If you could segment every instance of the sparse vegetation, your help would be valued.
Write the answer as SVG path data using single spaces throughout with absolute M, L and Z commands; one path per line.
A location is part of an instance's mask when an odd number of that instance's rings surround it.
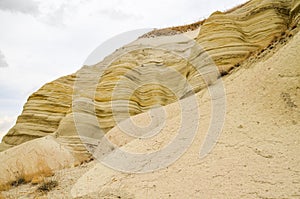
M 0 184 L 0 192 L 3 191 L 5 191 L 9 189 L 10 187 L 10 185 L 8 184 Z M 1 199 L 1 196 L 0 198 Z
M 17 187 L 18 186 L 26 183 L 26 180 L 22 177 L 18 178 L 15 182 L 14 180 L 11 184 L 11 186 Z
M 185 32 L 197 29 L 201 24 L 202 26 L 205 21 L 205 19 L 191 24 L 181 26 L 177 26 L 169 28 L 169 29 L 174 30 L 180 32 Z
M 43 182 L 37 189 L 38 191 L 43 192 L 48 192 L 52 190 L 54 188 L 58 186 L 58 181 L 54 180 L 51 180 L 47 182 Z
M 189 31 L 197 30 L 195 29 L 199 28 L 199 26 L 203 25 L 206 19 L 200 21 L 198 21 L 194 23 L 186 25 L 170 27 L 161 29 L 156 29 L 152 31 L 141 36 L 140 38 L 154 37 L 157 36 L 165 36 L 174 35 L 182 33 Z
M 247 2 L 240 4 L 234 7 L 223 12 L 225 14 L 231 13 L 232 12 L 244 6 L 250 2 L 248 0 Z
M 17 187 L 19 186 L 27 183 L 30 182 L 33 184 L 38 184 L 42 182 L 45 177 L 49 177 L 54 175 L 54 174 L 50 167 L 49 167 L 44 159 L 38 159 L 35 167 L 39 169 L 36 172 L 32 173 L 24 170 L 24 166 L 20 163 L 17 163 L 17 168 L 18 171 L 14 173 L 15 178 L 11 181 L 4 184 L 0 184 L 0 191 L 3 191 L 8 190 L 12 187 Z

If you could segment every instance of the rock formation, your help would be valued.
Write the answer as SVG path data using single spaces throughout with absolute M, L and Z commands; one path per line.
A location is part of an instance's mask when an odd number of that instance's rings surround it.
M 254 53 L 266 47 L 287 31 L 291 24 L 295 24 L 298 19 L 296 16 L 299 10 L 299 2 L 295 0 L 294 1 L 254 0 L 247 3 L 241 7 L 224 13 L 218 12 L 213 13 L 201 26 L 201 30 L 195 39 L 199 44 L 210 55 L 222 74 L 226 74 L 233 68 L 246 59 Z M 0 150 L 4 150 L 10 147 L 15 146 L 30 140 L 48 135 L 56 132 L 61 121 L 67 114 L 72 112 L 72 98 L 74 82 L 79 73 L 89 75 L 97 71 L 97 67 L 101 67 L 101 63 L 91 67 L 84 67 L 76 73 L 72 75 L 66 76 L 47 84 L 29 97 L 22 113 L 18 118 L 16 124 L 7 134 L 0 145 Z M 163 78 L 167 74 L 161 74 L 157 67 L 163 68 L 171 66 L 178 71 L 189 80 L 197 93 L 203 86 L 200 79 L 194 76 L 199 76 L 186 60 L 181 60 L 169 53 L 165 53 L 155 49 L 150 49 L 143 52 L 136 51 L 125 55 L 111 64 L 99 83 L 97 87 L 95 100 L 96 112 L 101 124 L 102 129 L 106 132 L 114 126 L 116 121 L 112 118 L 110 105 L 113 89 L 120 78 L 127 74 L 133 77 L 127 78 L 123 84 L 132 83 L 139 85 L 141 80 L 145 78 L 152 79 L 156 74 L 160 74 Z M 160 86 L 149 88 L 144 87 L 132 94 L 132 90 L 123 91 L 122 96 L 117 96 L 118 99 L 130 100 L 130 115 L 134 115 L 145 111 L 156 105 L 166 105 L 176 101 L 188 91 L 183 88 L 177 88 L 177 93 L 171 93 Z M 175 42 L 166 45 L 177 45 L 178 51 L 187 51 L 191 46 L 187 43 L 179 43 L 175 38 Z M 129 48 L 137 43 L 144 42 L 139 40 L 134 43 L 123 48 Z M 158 98 L 149 97 L 154 95 L 159 96 Z M 197 56 L 201 56 L 201 52 L 197 52 Z M 148 42 L 151 42 L 151 38 L 148 38 Z M 122 120 L 129 116 L 125 115 Z M 142 65 L 147 66 L 142 68 Z
M 268 160 L 274 158 L 279 166 L 278 171 L 284 179 L 284 161 L 290 161 L 295 172 L 289 170 L 289 175 L 293 175 L 293 179 L 299 183 L 299 168 L 296 164 L 299 159 L 295 152 L 299 147 L 294 144 L 289 156 L 283 156 L 282 153 L 288 153 L 293 135 L 298 143 L 300 137 L 294 134 L 299 130 L 299 62 L 299 37 L 300 4 L 298 0 L 252 0 L 226 12 L 215 12 L 208 19 L 194 24 L 153 31 L 119 49 L 94 66 L 84 66 L 74 74 L 63 77 L 45 85 L 30 96 L 14 127 L 4 137 L 0 146 L 0 174 L 0 186 L 16 180 L 21 173 L 29 178 L 36 174 L 74 166 L 93 158 L 89 152 L 93 151 L 102 137 L 110 137 L 116 145 L 125 149 L 147 151 L 160 149 L 179 127 L 180 114 L 177 107 L 178 103 L 186 103 L 195 92 L 198 104 L 204 111 L 199 122 L 198 136 L 193 146 L 180 161 L 171 167 L 152 176 L 147 174 L 140 176 L 134 175 L 128 180 L 124 174 L 99 166 L 101 171 L 108 171 L 103 174 L 92 171 L 74 186 L 72 194 L 78 197 L 99 191 L 100 187 L 82 183 L 88 178 L 99 182 L 104 186 L 107 180 L 117 178 L 131 184 L 140 177 L 145 181 L 150 181 L 154 177 L 157 183 L 165 184 L 170 181 L 187 176 L 194 182 L 203 177 L 215 182 L 214 187 L 202 183 L 201 185 L 215 190 L 219 188 L 214 180 L 221 176 L 228 175 L 238 181 L 238 174 L 232 175 L 231 165 L 226 165 L 221 154 L 225 151 L 231 155 L 224 155 L 245 178 L 244 183 L 253 178 L 255 186 L 250 188 L 249 193 L 238 195 L 250 197 L 261 180 L 257 170 L 252 170 L 246 175 L 241 165 L 252 165 L 251 161 L 262 161 L 262 167 L 254 167 L 259 170 L 268 168 Z M 204 165 L 198 160 L 198 151 L 203 139 L 205 130 L 209 123 L 210 107 L 207 86 L 213 85 L 220 77 L 225 82 L 228 98 L 225 124 L 221 140 L 215 152 Z M 164 105 L 168 113 L 167 126 L 161 138 L 144 143 L 130 136 L 123 136 L 118 124 L 134 118 L 145 123 L 149 115 L 148 111 Z M 289 187 L 290 195 L 281 194 L 267 183 L 263 184 L 274 193 L 267 196 L 290 197 L 294 194 L 292 190 L 297 184 L 279 180 L 275 182 Z M 145 190 L 138 186 L 130 186 L 130 194 L 141 198 Z M 164 191 L 159 188 L 157 197 L 167 197 L 167 192 L 174 188 L 179 189 L 180 185 L 175 183 Z M 41 162 L 35 162 L 29 167 L 30 161 L 37 161 L 40 154 L 44 157 L 42 166 L 36 166 Z M 237 156 L 242 160 L 233 158 L 238 152 L 248 154 L 249 158 Z M 224 188 L 214 193 L 216 197 L 224 196 Z M 258 147 L 254 136 L 258 136 L 264 145 Z M 212 166 L 216 172 L 208 171 L 215 158 L 218 166 Z M 197 186 L 186 182 L 191 187 L 197 196 Z M 230 178 L 226 178 L 225 182 L 227 189 L 231 183 Z M 266 147 L 281 147 L 278 152 Z M 260 191 L 253 198 L 266 194 Z M 177 195 L 184 197 L 188 190 Z M 99 174 L 103 179 L 91 177 Z M 155 175 L 168 175 L 160 179 Z M 239 189 L 238 184 L 233 184 L 235 190 Z M 209 193 L 204 191 L 203 196 L 209 197 Z M 271 143 L 283 143 L 283 147 Z M 273 121 L 275 117 L 281 117 L 278 121 Z M 31 153 L 31 159 L 25 155 Z M 179 175 L 182 170 L 186 175 Z M 228 196 L 234 196 L 234 191 Z M 285 137 L 284 132 L 289 132 Z

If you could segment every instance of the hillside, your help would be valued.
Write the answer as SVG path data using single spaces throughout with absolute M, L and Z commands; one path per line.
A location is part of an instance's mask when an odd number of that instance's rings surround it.
M 58 79 L 45 85 L 29 97 L 15 125 L 4 137 L 0 146 L 0 187 L 3 197 L 20 197 L 33 198 L 40 195 L 51 198 L 97 198 L 101 197 L 116 198 L 191 198 L 198 197 L 211 198 L 296 198 L 300 196 L 299 184 L 300 180 L 300 137 L 298 133 L 300 129 L 300 60 L 299 56 L 300 46 L 299 20 L 300 0 L 252 0 L 226 12 L 215 12 L 208 19 L 194 24 L 153 31 L 119 49 L 94 66 L 84 66 L 75 73 Z M 129 162 L 118 149 L 143 154 L 149 154 L 161 151 L 176 139 L 179 133 L 187 143 L 178 142 L 178 152 L 181 144 L 189 145 L 177 161 L 165 167 L 167 157 L 163 156 L 154 156 L 149 159 L 134 159 L 135 163 Z M 46 194 L 36 192 L 36 185 L 27 184 L 11 188 L 11 184 L 21 178 L 28 182 L 53 175 L 58 182 L 58 187 Z M 122 172 L 107 167 L 97 161 L 97 159 L 118 167 Z M 212 150 L 206 146 L 209 134 L 214 145 Z M 106 138 L 116 145 L 112 148 L 105 145 Z M 162 124 L 163 119 L 163 126 L 159 134 L 153 134 Z M 131 127 L 133 121 L 137 122 L 139 127 Z M 219 93 L 213 93 L 219 90 L 219 85 L 224 89 Z M 221 129 L 220 134 L 213 134 Z

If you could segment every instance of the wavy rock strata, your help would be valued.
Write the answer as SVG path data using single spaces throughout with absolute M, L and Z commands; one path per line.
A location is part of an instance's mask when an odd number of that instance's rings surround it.
M 193 142 L 186 152 L 177 161 L 165 168 L 154 172 L 136 174 L 117 171 L 100 163 L 94 166 L 80 178 L 67 192 L 70 196 L 84 198 L 89 197 L 93 198 L 102 197 L 142 198 L 146 196 L 150 198 L 297 198 L 300 194 L 299 186 L 300 178 L 300 159 L 299 155 L 300 147 L 299 123 L 300 119 L 300 59 L 298 55 L 300 51 L 300 33 L 298 32 L 288 43 L 266 60 L 259 60 L 248 68 L 241 68 L 223 79 L 226 90 L 226 120 L 221 134 L 212 152 L 204 158 L 199 158 L 199 153 L 210 124 L 211 101 L 217 99 L 211 99 L 209 92 L 205 89 L 196 94 L 199 106 L 201 120 L 197 120 L 199 127 Z M 177 102 L 164 107 L 167 117 L 163 130 L 157 135 L 148 139 L 135 139 L 131 140 L 127 138 L 117 139 L 128 143 L 121 147 L 123 150 L 141 153 L 146 156 L 151 152 L 164 150 L 179 131 L 182 114 Z M 123 158 L 119 158 L 115 160 L 118 165 L 143 166 L 138 168 L 142 170 L 150 165 L 154 158 L 142 163 L 129 161 Z M 121 128 L 115 127 L 105 135 L 113 139 L 124 132 Z M 148 112 L 134 116 L 135 121 L 148 121 Z M 166 157 L 157 155 L 157 166 L 165 162 Z M 111 153 L 105 158 L 115 158 L 116 153 Z M 189 102 L 189 97 L 181 102 Z M 191 116 L 189 120 L 194 120 Z
M 188 121 L 198 123 L 195 136 L 185 152 L 176 162 L 155 172 L 141 173 L 134 173 L 120 172 L 95 161 L 73 168 L 66 169 L 55 172 L 55 177 L 46 180 L 57 180 L 60 185 L 41 197 L 54 198 L 203 198 L 296 198 L 300 195 L 299 185 L 300 179 L 300 159 L 299 155 L 300 147 L 299 125 L 300 117 L 300 66 L 300 35 L 299 27 L 291 31 L 295 35 L 290 39 L 282 38 L 283 44 L 279 41 L 264 51 L 263 56 L 255 56 L 253 61 L 242 63 L 241 67 L 233 71 L 227 76 L 222 78 L 223 83 L 226 90 L 226 115 L 223 129 L 211 153 L 204 158 L 199 158 L 199 151 L 202 147 L 209 128 L 217 124 L 211 125 L 211 105 L 220 98 L 212 98 L 209 92 L 206 88 L 194 95 L 171 104 L 151 111 L 165 110 L 166 115 L 164 127 L 160 133 L 147 139 L 134 138 L 126 135 L 120 125 L 115 127 L 104 135 L 123 150 L 143 154 L 142 158 L 146 157 L 151 152 L 161 151 L 173 140 L 181 126 L 182 116 L 180 104 L 187 105 L 189 113 L 194 109 L 200 109 L 199 119 L 188 113 Z M 47 170 L 51 168 L 58 169 L 72 164 L 72 156 L 61 144 L 60 135 L 57 140 L 50 136 L 33 140 L 0 153 L 0 185 L 11 180 L 16 180 L 15 173 L 32 174 Z M 78 107 L 73 107 L 73 113 L 64 118 L 59 126 L 61 133 L 66 133 L 66 139 L 72 144 L 76 144 L 67 133 L 72 132 L 75 110 L 80 113 L 76 117 L 80 117 L 82 127 L 89 128 L 88 132 L 92 133 L 98 130 L 93 124 L 97 123 L 88 111 L 90 103 L 86 100 L 89 94 L 88 88 L 78 100 Z M 142 170 L 150 165 L 159 166 L 165 163 L 168 158 L 160 154 L 154 157 L 157 161 L 144 161 L 133 162 L 123 157 L 115 159 L 115 151 L 106 155 L 114 159 L 118 166 L 137 166 Z M 42 194 L 34 191 L 37 186 L 27 184 L 1 193 L 4 198 L 36 198 Z M 139 124 L 147 125 L 150 121 L 150 111 L 130 117 L 122 122 L 127 124 L 132 120 Z M 190 125 L 184 129 L 183 138 L 189 138 Z M 198 108 L 189 103 L 194 96 L 198 102 Z M 41 157 L 46 158 L 41 161 L 37 161 Z M 85 110 L 86 114 L 79 111 Z
M 134 138 L 124 138 L 117 140 L 119 136 L 115 126 L 130 117 L 145 112 L 150 109 L 178 102 L 194 93 L 198 93 L 216 81 L 223 74 L 229 73 L 233 68 L 250 60 L 253 55 L 267 53 L 277 45 L 283 45 L 299 31 L 299 1 L 253 0 L 241 6 L 224 13 L 216 12 L 192 31 L 177 34 L 143 37 L 119 49 L 99 63 L 93 66 L 84 66 L 74 74 L 66 76 L 47 84 L 30 96 L 16 124 L 3 139 L 0 145 L 0 158 L 1 162 L 0 169 L 3 176 L 0 180 L 0 184 L 6 184 L 18 179 L 21 171 L 28 178 L 48 170 L 55 170 L 75 165 L 90 159 L 92 155 L 86 151 L 93 152 L 98 142 L 107 133 L 121 146 L 125 145 Z M 288 106 L 294 110 L 298 107 L 297 94 L 291 92 L 294 88 L 283 92 L 280 96 Z M 297 111 L 290 111 L 295 121 L 297 121 Z M 42 166 L 40 166 L 39 157 L 44 157 Z M 289 73 L 281 77 L 284 78 L 294 74 Z M 248 85 L 244 89 L 251 88 L 255 88 Z M 34 161 L 34 165 L 30 166 L 30 161 Z M 290 85 L 295 86 L 294 80 Z M 275 70 L 279 70 L 279 63 Z M 139 142 L 136 140 L 130 144 Z M 172 128 L 177 128 L 175 124 Z M 291 70 L 290 66 L 287 71 Z
M 70 75 L 58 79 L 52 82 L 45 85 L 36 92 L 31 95 L 28 100 L 24 106 L 22 114 L 19 116 L 17 121 L 15 125 L 5 136 L 2 141 L 0 145 L 0 151 L 4 150 L 13 146 L 18 145 L 30 140 L 46 136 L 56 131 L 62 118 L 65 117 L 66 113 L 71 110 L 72 96 L 73 88 L 73 84 L 75 79 L 75 75 Z
M 83 97 L 89 98 L 96 108 L 96 114 L 99 120 L 101 129 L 105 132 L 115 126 L 116 122 L 145 111 L 153 107 L 160 105 L 164 106 L 185 97 L 191 90 L 197 92 L 206 86 L 203 79 L 192 65 L 196 63 L 198 69 L 206 66 L 208 62 L 200 59 L 205 51 L 194 51 L 188 60 L 172 53 L 155 48 L 142 51 L 138 50 L 128 53 L 111 63 L 108 69 L 98 83 L 95 99 L 91 95 Z M 297 25 L 299 18 L 299 1 L 276 0 L 253 0 L 240 7 L 224 13 L 216 12 L 203 22 L 199 23 L 201 31 L 194 40 L 210 55 L 222 74 L 226 74 L 233 68 L 246 59 L 253 53 L 266 47 L 275 39 L 279 37 L 289 28 L 290 24 Z M 36 138 L 42 137 L 56 132 L 62 136 L 74 134 L 69 132 L 61 132 L 67 128 L 62 121 L 67 121 L 66 126 L 72 124 L 72 100 L 74 81 L 85 75 L 90 78 L 101 68 L 101 62 L 92 67 L 84 67 L 75 74 L 64 77 L 47 84 L 30 96 L 21 115 L 19 116 L 15 126 L 9 131 L 0 144 L 0 151 Z M 179 53 L 183 54 L 192 48 L 190 41 L 181 41 L 183 36 L 174 35 L 166 43 L 162 37 L 146 38 L 141 38 L 133 43 L 118 50 L 122 51 L 144 42 L 155 43 L 159 46 L 173 48 Z M 186 80 L 175 81 L 176 76 L 171 77 L 169 69 L 173 69 L 180 73 Z M 118 118 L 113 118 L 110 103 L 113 101 L 117 108 Z M 157 84 L 138 86 L 145 81 L 155 80 Z M 121 92 L 113 93 L 115 85 L 119 85 Z M 172 84 L 169 89 L 162 87 L 163 83 Z M 209 77 L 211 82 L 217 77 Z M 129 114 L 127 114 L 127 104 L 129 104 Z M 193 89 L 186 87 L 188 82 Z M 168 76 L 168 80 L 163 78 Z M 115 56 L 115 53 L 110 56 Z

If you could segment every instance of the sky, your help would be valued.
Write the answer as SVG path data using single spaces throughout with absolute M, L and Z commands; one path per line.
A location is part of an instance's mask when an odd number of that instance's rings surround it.
M 46 83 L 52 81 L 61 76 L 67 75 L 77 71 L 83 64 L 91 52 L 104 42 L 114 36 L 131 30 L 147 28 L 161 28 L 192 23 L 206 18 L 212 13 L 217 10 L 223 11 L 245 2 L 245 0 L 146 0 L 53 0 L 0 0 L 0 139 L 15 123 L 17 116 L 21 114 L 23 106 L 30 94 L 34 92 Z

